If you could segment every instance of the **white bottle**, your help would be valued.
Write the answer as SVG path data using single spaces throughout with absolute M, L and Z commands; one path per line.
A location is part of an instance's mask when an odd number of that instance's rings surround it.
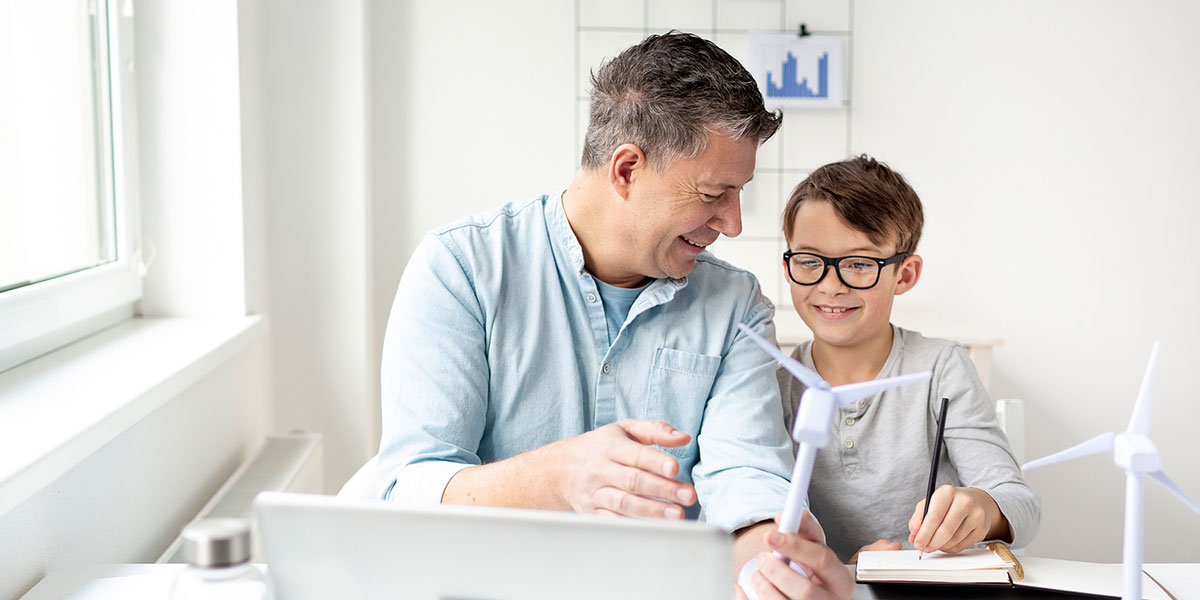
M 171 600 L 208 600 L 212 599 L 247 600 L 271 600 L 273 596 L 269 581 L 261 570 L 249 562 L 251 545 L 249 522 L 239 519 L 209 519 L 187 526 L 183 532 L 184 543 L 183 547 L 188 566 L 178 575 L 173 584 L 171 594 Z

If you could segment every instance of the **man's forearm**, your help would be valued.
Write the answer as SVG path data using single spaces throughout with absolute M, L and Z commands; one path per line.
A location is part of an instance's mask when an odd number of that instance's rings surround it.
M 746 562 L 755 557 L 760 553 L 769 549 L 764 540 L 764 536 L 778 527 L 771 521 L 762 521 L 740 529 L 735 533 L 734 550 L 734 563 L 735 574 L 739 572 L 742 567 Z
M 517 455 L 507 459 L 484 465 L 469 467 L 456 473 L 447 484 L 442 497 L 442 503 L 556 510 L 565 510 L 570 508 L 561 495 L 556 466 L 541 459 L 541 448 Z

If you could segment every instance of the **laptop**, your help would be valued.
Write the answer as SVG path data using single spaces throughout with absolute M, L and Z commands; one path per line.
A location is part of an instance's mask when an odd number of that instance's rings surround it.
M 325 600 L 331 598 L 398 598 L 420 600 L 535 600 L 544 598 L 589 600 L 681 598 L 727 600 L 733 591 L 732 538 L 727 532 L 696 522 L 673 522 L 531 510 L 458 506 L 405 507 L 378 500 L 351 500 L 319 495 L 264 492 L 255 501 L 261 545 L 278 600 Z

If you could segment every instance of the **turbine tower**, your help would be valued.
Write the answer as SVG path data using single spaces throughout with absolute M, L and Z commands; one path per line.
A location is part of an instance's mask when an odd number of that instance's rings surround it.
M 1148 475 L 1172 492 L 1199 514 L 1200 507 L 1161 470 L 1161 454 L 1149 437 L 1153 382 L 1160 345 L 1156 342 L 1153 346 L 1148 365 L 1126 430 L 1118 433 L 1108 432 L 1060 452 L 1026 463 L 1021 467 L 1025 471 L 1084 456 L 1111 450 L 1115 464 L 1126 472 L 1126 492 L 1123 559 L 1123 600 L 1142 600 L 1143 530 L 1143 476 Z
M 787 498 L 779 526 L 779 532 L 793 535 L 798 531 L 817 451 L 828 444 L 836 407 L 848 405 L 894 387 L 931 378 L 931 371 L 832 387 L 819 374 L 786 355 L 778 348 L 743 324 L 738 324 L 739 329 L 762 348 L 805 386 L 791 435 L 798 444 L 797 455 Z M 749 578 L 758 567 L 753 559 L 743 567 L 738 580 L 750 600 L 758 599 L 749 584 Z M 807 576 L 804 570 L 792 562 L 791 568 Z

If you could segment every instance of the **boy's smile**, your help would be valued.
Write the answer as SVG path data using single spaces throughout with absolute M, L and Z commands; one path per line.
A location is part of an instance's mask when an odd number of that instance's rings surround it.
M 837 306 L 825 304 L 815 305 L 818 310 L 818 315 L 825 319 L 832 320 L 838 320 L 846 318 L 852 314 L 852 311 L 858 310 L 858 307 L 850 306 Z
M 919 276 L 921 261 L 920 256 L 909 256 L 901 264 L 881 267 L 877 284 L 869 289 L 854 289 L 845 285 L 831 266 L 816 285 L 800 285 L 789 279 L 790 292 L 796 311 L 814 334 L 814 350 L 835 348 L 864 353 L 871 356 L 871 362 L 881 351 L 884 359 L 890 350 L 891 340 L 890 312 L 893 298 L 911 288 Z M 796 212 L 789 238 L 790 251 L 809 252 L 827 257 L 836 257 L 856 255 L 880 258 L 886 258 L 895 254 L 894 239 L 879 243 L 872 241 L 868 235 L 851 227 L 840 218 L 830 203 L 822 200 L 811 199 L 803 202 Z

